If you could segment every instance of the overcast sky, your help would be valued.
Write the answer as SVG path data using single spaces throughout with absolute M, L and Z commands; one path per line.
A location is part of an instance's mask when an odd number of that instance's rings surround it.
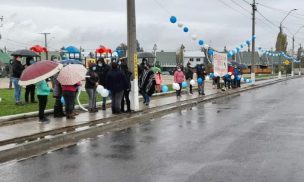
M 63 46 L 73 45 L 78 47 L 82 46 L 86 50 L 92 50 L 97 48 L 101 44 L 114 49 L 122 42 L 126 42 L 127 38 L 126 0 L 0 0 L 0 16 L 4 16 L 4 24 L 0 31 L 2 35 L 2 40 L 0 40 L 0 48 L 6 45 L 8 49 L 13 50 L 28 47 L 32 45 L 44 43 L 44 39 L 40 32 L 50 32 L 49 41 L 49 46 L 51 50 L 58 49 Z M 185 45 L 187 49 L 199 49 L 197 43 L 190 38 L 194 34 L 212 46 L 218 49 L 222 49 L 226 45 L 228 49 L 233 49 L 251 37 L 251 17 L 250 13 L 251 9 L 250 5 L 241 0 L 136 0 L 137 26 L 137 38 L 145 50 L 151 51 L 155 42 L 158 46 L 158 50 L 172 51 L 176 51 L 181 44 Z M 257 45 L 266 48 L 274 47 L 277 34 L 279 30 L 278 26 L 288 11 L 294 8 L 300 9 L 287 18 L 283 25 L 288 28 L 283 30 L 289 34 L 294 34 L 301 25 L 304 25 L 304 1 L 300 0 L 257 0 L 259 4 L 257 10 L 277 26 L 272 25 L 264 19 L 257 13 Z M 169 17 L 174 14 L 179 21 L 190 28 L 190 33 L 185 33 L 176 25 L 169 23 Z M 296 48 L 300 42 L 304 42 L 304 28 L 296 37 Z M 262 5 L 268 6 L 287 11 L 280 11 L 267 8 Z M 291 42 L 289 38 L 289 46 Z M 253 0 L 246 0 L 250 2 Z

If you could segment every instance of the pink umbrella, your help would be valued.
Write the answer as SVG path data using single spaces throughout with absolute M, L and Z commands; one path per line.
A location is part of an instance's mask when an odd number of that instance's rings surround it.
M 60 72 L 57 78 L 58 81 L 63 85 L 73 85 L 85 79 L 86 74 L 87 70 L 83 65 L 77 64 L 72 64 L 65 66 Z
M 23 86 L 24 86 L 37 83 L 50 77 L 54 75 L 60 71 L 63 66 L 64 65 L 51 61 L 40 61 L 38 62 L 33 64 L 26 68 L 23 72 L 20 78 L 19 84 Z

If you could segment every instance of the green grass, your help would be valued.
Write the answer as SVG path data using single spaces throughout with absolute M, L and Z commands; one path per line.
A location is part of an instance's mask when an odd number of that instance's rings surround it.
M 20 106 L 16 106 L 15 104 L 14 93 L 14 89 L 0 89 L 0 98 L 2 98 L 2 100 L 0 103 L 0 116 L 4 116 L 18 114 L 36 111 L 38 111 L 38 103 L 31 103 L 26 105 Z M 51 93 L 48 98 L 47 108 L 45 109 L 52 109 L 54 105 L 55 100 L 52 95 L 52 93 Z M 80 102 L 83 104 L 87 104 L 88 102 L 88 96 L 86 92 L 82 92 L 80 96 Z M 21 100 L 24 101 L 24 95 L 25 91 L 23 88 L 21 96 L 22 94 Z M 100 101 L 103 99 L 102 98 L 99 93 L 96 100 Z M 38 101 L 37 98 L 34 100 Z
M 0 98 L 2 98 L 2 100 L 0 103 L 0 116 L 4 116 L 11 115 L 26 113 L 31 112 L 38 111 L 38 103 L 32 103 L 21 106 L 16 106 L 15 104 L 14 93 L 14 89 L 0 89 Z M 53 109 L 54 103 L 55 103 L 55 99 L 53 97 L 52 93 L 51 93 L 48 98 L 47 108 L 45 109 Z M 86 92 L 85 91 L 81 93 L 80 97 L 80 101 L 83 105 L 88 103 L 88 96 Z M 24 95 L 25 91 L 26 90 L 22 89 L 21 98 L 22 101 L 24 101 Z M 102 98 L 100 94 L 97 94 L 97 100 L 98 102 L 102 101 Z M 169 91 L 173 91 L 172 84 L 168 84 Z M 38 101 L 37 96 L 34 100 Z

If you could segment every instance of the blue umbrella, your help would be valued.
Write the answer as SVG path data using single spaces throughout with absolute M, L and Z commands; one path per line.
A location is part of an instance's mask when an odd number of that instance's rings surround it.
M 80 53 L 80 50 L 77 48 L 73 46 L 68 46 L 70 47 L 65 48 L 65 51 L 68 53 Z
M 72 59 L 68 59 L 66 60 L 62 60 L 60 63 L 64 65 L 73 64 L 82 64 L 82 62 L 78 60 Z

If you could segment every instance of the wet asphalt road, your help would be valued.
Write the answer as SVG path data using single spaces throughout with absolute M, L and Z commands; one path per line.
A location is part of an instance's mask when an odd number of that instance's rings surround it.
M 304 116 L 303 108 L 304 102 L 304 79 L 301 78 L 244 93 L 200 105 L 190 110 L 174 113 L 119 132 L 109 133 L 90 140 L 86 140 L 75 146 L 56 151 L 45 155 L 19 162 L 10 162 L 0 166 L 1 181 L 26 182 L 100 182 L 199 182 L 203 181 L 220 182 L 270 182 L 291 182 L 304 180 Z

